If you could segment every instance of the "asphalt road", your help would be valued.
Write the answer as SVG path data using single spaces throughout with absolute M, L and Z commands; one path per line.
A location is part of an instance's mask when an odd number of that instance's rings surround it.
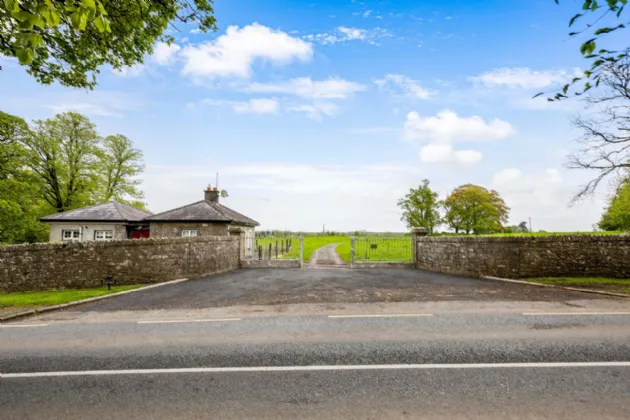
M 440 312 L 391 317 L 376 313 L 358 317 L 300 316 L 247 317 L 219 319 L 131 319 L 112 322 L 43 321 L 36 319 L 0 326 L 0 411 L 2 419 L 50 418 L 55 419 L 160 419 L 187 418 L 240 419 L 348 418 L 375 419 L 385 418 L 494 419 L 516 418 L 585 419 L 627 419 L 630 412 L 630 365 L 614 364 L 630 360 L 630 308 L 604 314 L 593 305 L 588 309 L 567 306 L 565 312 L 534 313 L 522 311 L 526 304 L 510 306 L 510 311 L 495 312 L 484 302 L 483 311 L 467 313 Z M 605 362 L 597 367 L 574 363 Z M 419 364 L 392 369 L 392 365 Z
M 243 305 L 267 305 L 313 303 L 343 303 L 441 301 L 564 301 L 580 299 L 607 299 L 603 296 L 565 291 L 465 277 L 455 276 L 414 269 L 247 269 L 138 292 L 114 299 L 97 302 L 71 309 L 75 311 L 96 311 L 197 309 Z

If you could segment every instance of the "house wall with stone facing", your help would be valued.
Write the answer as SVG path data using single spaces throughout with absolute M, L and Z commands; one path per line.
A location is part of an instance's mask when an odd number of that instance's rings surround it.
M 597 277 L 630 278 L 630 235 L 558 235 L 553 236 L 483 237 L 418 237 L 416 241 L 416 267 L 433 271 L 478 277 L 484 275 L 510 278 L 549 277 Z
M 228 236 L 230 223 L 214 223 L 184 222 L 150 222 L 150 236 L 153 238 L 172 238 L 181 237 L 182 230 L 198 230 L 198 236 Z
M 57 244 L 52 243 L 8 246 L 0 247 L 0 291 L 10 292 L 70 288 L 87 288 L 100 286 L 100 282 L 110 271 L 118 284 L 156 283 L 185 277 L 191 278 L 204 276 L 239 268 L 239 236 L 211 237 L 151 239 L 96 242 L 81 242 Z

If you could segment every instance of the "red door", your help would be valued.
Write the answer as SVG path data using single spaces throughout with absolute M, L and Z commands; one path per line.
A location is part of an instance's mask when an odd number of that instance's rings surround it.
M 138 239 L 149 238 L 150 236 L 150 231 L 145 229 L 141 230 L 136 230 L 132 231 L 132 239 Z

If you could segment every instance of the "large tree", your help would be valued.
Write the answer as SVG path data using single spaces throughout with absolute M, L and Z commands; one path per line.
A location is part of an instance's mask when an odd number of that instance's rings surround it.
M 600 79 L 601 85 L 599 89 L 588 96 L 585 100 L 591 105 L 592 111 L 585 116 L 577 117 L 573 122 L 582 132 L 582 136 L 578 140 L 582 146 L 569 157 L 569 168 L 586 169 L 592 172 L 594 176 L 577 194 L 576 199 L 593 193 L 601 182 L 609 176 L 627 177 L 630 166 L 630 57 L 614 63 L 606 64 L 602 69 Z
M 497 192 L 493 190 L 488 190 L 480 186 L 470 184 L 466 184 L 456 188 L 444 201 L 444 206 L 446 211 L 445 222 L 457 233 L 464 232 L 468 234 L 472 232 L 476 234 L 496 232 L 502 230 L 503 224 L 508 222 L 509 208 Z
M 615 193 L 611 198 L 607 207 L 598 225 L 601 229 L 609 231 L 618 230 L 630 231 L 630 180 L 626 180 L 619 185 Z
M 77 113 L 70 112 L 60 114 L 49 120 L 35 121 L 32 135 L 25 142 L 30 152 L 26 164 L 43 181 L 43 197 L 56 211 L 60 212 L 85 205 L 90 203 L 90 193 L 97 189 L 98 181 L 93 172 L 96 162 L 97 147 L 100 140 L 94 124 L 87 118 Z
M 101 66 L 108 64 L 117 69 L 143 62 L 145 55 L 152 53 L 155 42 L 159 40 L 170 44 L 175 39 L 165 32 L 170 25 L 194 23 L 204 32 L 216 29 L 216 22 L 213 9 L 213 0 L 0 0 L 0 56 L 16 57 L 40 83 L 49 84 L 55 81 L 67 86 L 88 88 L 96 86 L 96 76 Z
M 405 221 L 409 228 L 418 227 L 428 228 L 430 232 L 433 233 L 434 228 L 440 224 L 440 218 L 439 209 L 441 204 L 438 199 L 438 193 L 432 190 L 429 185 L 429 180 L 424 179 L 419 187 L 415 189 L 410 189 L 408 194 L 403 198 L 398 201 L 398 205 L 403 211 L 401 220 Z
M 577 4 L 579 8 L 569 21 L 568 25 L 571 31 L 568 36 L 575 37 L 582 37 L 582 43 L 580 47 L 580 52 L 584 58 L 590 60 L 590 68 L 584 71 L 582 77 L 575 77 L 565 85 L 561 92 L 557 93 L 554 99 L 563 99 L 573 95 L 580 95 L 593 88 L 598 88 L 605 73 L 605 67 L 626 59 L 630 51 L 630 47 L 627 43 L 627 38 L 621 38 L 628 35 L 624 31 L 628 26 L 626 8 L 628 0 L 580 0 Z M 620 38 L 611 40 L 609 36 L 619 34 Z M 576 86 L 575 90 L 570 92 L 571 86 Z M 561 0 L 553 0 L 558 4 Z
M 97 200 L 103 202 L 113 200 L 123 201 L 126 197 L 143 198 L 143 193 L 138 188 L 141 182 L 137 177 L 142 171 L 144 167 L 142 162 L 143 156 L 141 151 L 133 147 L 132 141 L 124 135 L 109 136 L 104 139 L 100 148 L 97 152 L 98 159 L 98 163 L 96 167 L 96 174 L 99 180 Z

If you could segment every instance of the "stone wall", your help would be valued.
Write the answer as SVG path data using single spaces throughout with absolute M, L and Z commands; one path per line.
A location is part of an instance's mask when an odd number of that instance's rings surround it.
M 191 278 L 204 276 L 239 268 L 239 236 L 213 237 L 149 239 L 95 242 L 83 242 L 56 244 L 41 244 L 6 246 L 0 248 L 0 291 L 9 292 L 69 288 L 86 288 L 98 286 L 101 280 L 110 272 L 119 284 L 156 283 L 185 277 Z
M 417 237 L 416 242 L 416 267 L 433 271 L 472 276 L 488 275 L 509 278 L 520 278 L 552 276 L 557 277 L 568 276 L 630 278 L 630 235 L 558 235 L 553 236 L 483 237 Z
M 152 222 L 150 225 L 150 236 L 153 238 L 180 238 L 182 230 L 198 230 L 198 236 L 228 236 L 230 223 L 210 223 L 188 222 Z

